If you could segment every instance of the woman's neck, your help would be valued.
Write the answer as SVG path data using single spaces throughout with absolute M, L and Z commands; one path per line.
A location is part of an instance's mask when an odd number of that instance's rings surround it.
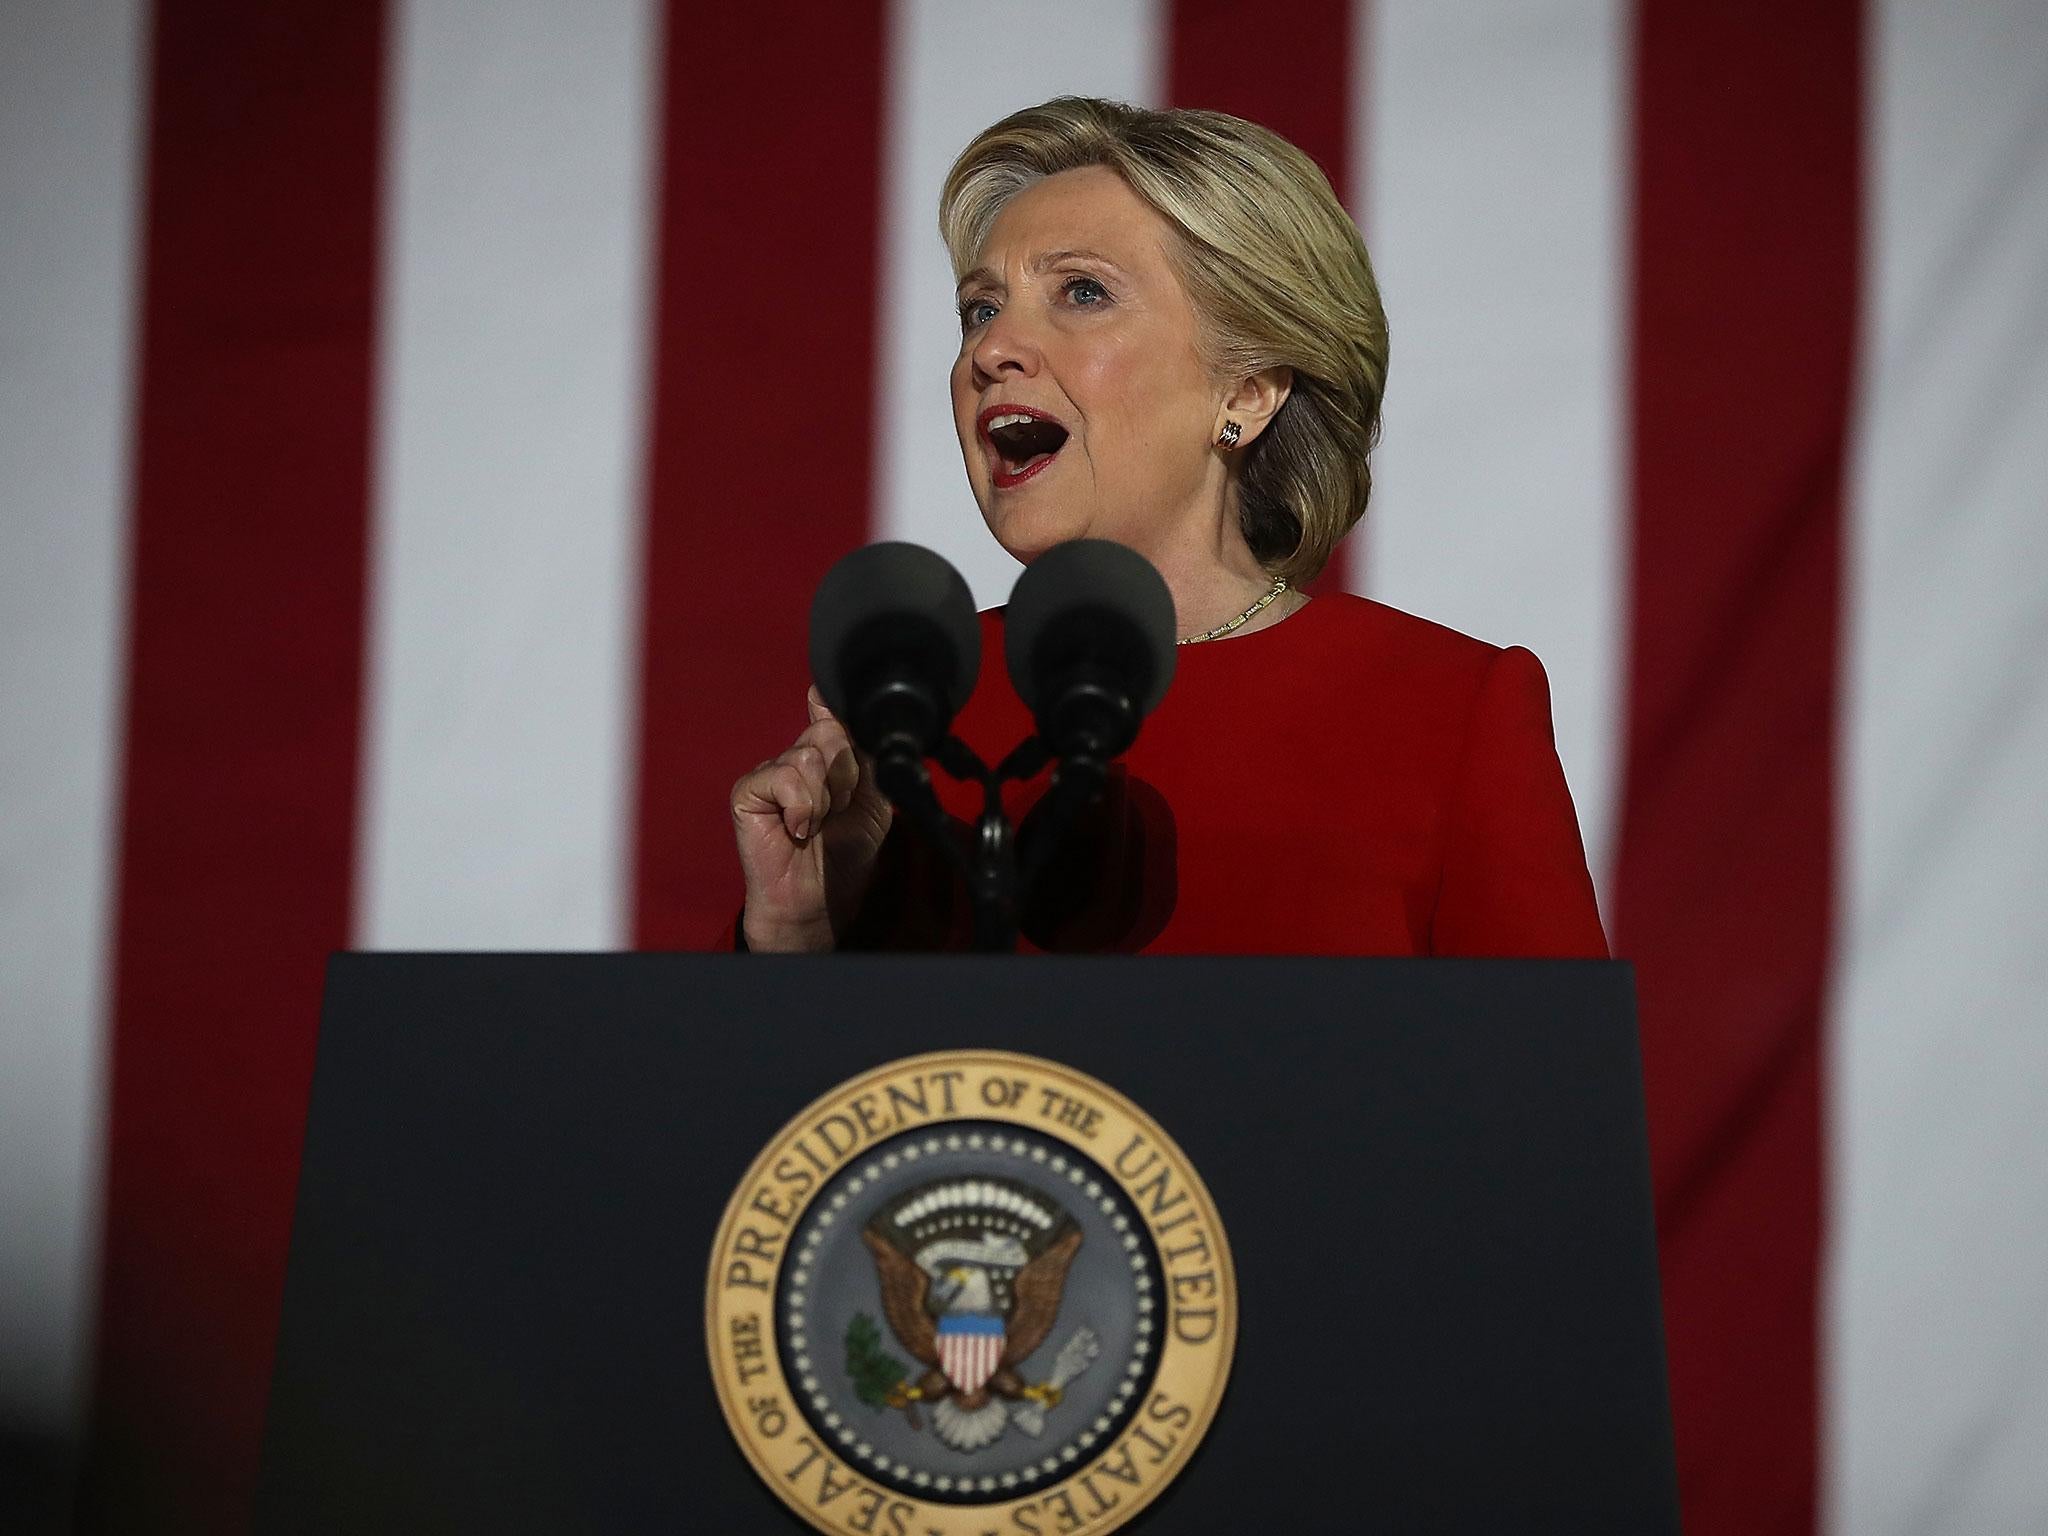
M 1274 577 L 1255 559 L 1232 518 L 1203 538 L 1182 538 L 1143 551 L 1160 571 L 1173 598 L 1178 636 L 1200 635 L 1238 616 L 1271 590 Z M 1289 588 L 1225 638 L 1238 638 L 1278 624 L 1308 601 L 1307 596 Z

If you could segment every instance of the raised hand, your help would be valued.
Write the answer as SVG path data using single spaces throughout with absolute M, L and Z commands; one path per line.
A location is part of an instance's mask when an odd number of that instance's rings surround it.
M 855 748 L 846 730 L 813 686 L 806 697 L 810 723 L 788 750 L 742 777 L 732 789 L 731 812 L 746 888 L 744 934 L 748 949 L 758 952 L 829 951 L 864 899 L 894 809 L 874 784 L 874 764 Z

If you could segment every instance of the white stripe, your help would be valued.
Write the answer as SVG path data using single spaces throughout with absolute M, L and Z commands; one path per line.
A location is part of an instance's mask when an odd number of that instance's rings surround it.
M 0 7 L 0 476 L 0 899 L 0 1423 L 68 1440 L 82 1412 L 102 1161 L 105 983 L 116 818 L 138 219 L 143 101 L 141 5 L 133 0 L 84 7 L 43 0 Z
M 1852 474 L 1846 737 L 1847 862 L 1831 1074 L 1833 1248 L 1827 1297 L 1826 1466 L 1830 1528 L 1844 1536 L 2048 1529 L 2048 1027 L 2048 826 L 2042 786 L 2048 783 L 2048 9 L 2031 0 L 1954 7 L 1881 0 L 1872 13 L 1863 374 Z
M 1360 7 L 1355 75 L 1366 109 L 1355 113 L 1362 220 L 1390 319 L 1391 363 L 1374 500 L 1364 529 L 1366 584 L 1372 596 L 1496 643 L 1528 645 L 1550 675 L 1558 749 L 1573 790 L 1596 882 L 1608 868 L 1619 760 L 1623 566 L 1621 448 L 1626 395 L 1623 355 L 1628 30 L 1619 0 L 1498 0 L 1452 7 L 1435 0 L 1376 0 Z
M 959 345 L 953 275 L 935 226 L 938 195 L 950 163 L 979 131 L 1013 111 L 1060 94 L 1098 95 L 1144 103 L 1157 100 L 1162 54 L 1159 15 L 1151 3 L 1104 6 L 1096 0 L 1040 0 L 1028 8 L 957 0 L 897 0 L 887 78 L 892 82 L 887 129 L 878 396 L 877 538 L 907 539 L 936 549 L 963 572 L 982 607 L 1005 602 L 1019 567 L 989 536 L 968 487 L 950 410 L 948 375 Z
M 624 858 L 637 572 L 653 78 L 661 60 L 652 0 L 599 0 L 567 8 L 537 0 L 408 0 L 396 13 L 378 403 L 373 632 L 358 914 L 359 941 L 375 947 L 611 947 L 625 936 Z

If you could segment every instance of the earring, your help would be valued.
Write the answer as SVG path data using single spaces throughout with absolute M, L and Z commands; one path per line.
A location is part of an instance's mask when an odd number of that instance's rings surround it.
M 1226 451 L 1234 449 L 1240 438 L 1242 429 L 1239 423 L 1233 420 L 1227 420 L 1217 441 L 1219 446 Z

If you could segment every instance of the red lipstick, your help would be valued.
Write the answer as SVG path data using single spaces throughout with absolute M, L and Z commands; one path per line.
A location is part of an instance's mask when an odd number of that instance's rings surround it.
M 1041 472 L 1057 457 L 1069 434 L 1063 423 L 1050 413 L 1030 406 L 1014 403 L 1002 403 L 985 407 L 977 418 L 979 433 L 988 454 L 993 484 L 998 490 L 1008 490 L 1021 485 Z M 1038 448 L 1015 469 L 1010 467 L 1014 460 L 1009 456 L 1020 446 L 1012 442 L 1007 453 L 996 441 L 990 426 L 994 421 L 1022 417 L 1034 423 L 1042 422 L 1057 430 L 1057 437 L 1050 448 Z M 1003 430 L 1016 430 L 1022 426 L 1013 419 Z

